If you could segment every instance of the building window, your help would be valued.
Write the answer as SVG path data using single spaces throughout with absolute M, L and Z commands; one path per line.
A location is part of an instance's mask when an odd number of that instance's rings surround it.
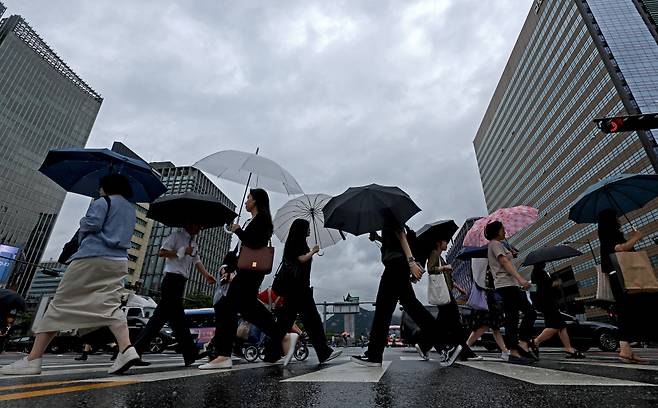
M 128 253 L 128 257 L 129 261 L 133 262 L 137 262 L 138 258 L 139 257 L 129 254 Z
M 141 244 L 136 243 L 133 241 L 131 241 L 131 247 L 136 250 L 140 250 L 142 246 Z
M 133 235 L 134 236 L 139 237 L 137 238 L 142 238 L 144 237 L 144 233 L 137 230 L 134 230 Z
M 139 218 L 136 219 L 136 224 L 142 226 L 146 226 L 147 224 L 147 222 Z

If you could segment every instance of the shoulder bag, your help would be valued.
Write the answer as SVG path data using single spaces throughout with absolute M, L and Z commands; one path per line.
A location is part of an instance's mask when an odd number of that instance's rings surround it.
M 258 249 L 253 249 L 243 245 L 241 246 L 237 264 L 238 270 L 247 270 L 267 274 L 271 273 L 273 267 L 274 251 L 274 247 L 271 246 L 271 240 L 268 245 Z
M 638 252 L 617 252 L 610 255 L 614 267 L 614 271 L 610 273 L 610 279 L 618 279 L 622 287 L 628 294 L 639 293 L 643 293 L 658 292 L 658 282 L 653 267 L 646 251 L 640 251 Z
M 69 260 L 79 249 L 80 241 L 79 236 L 81 231 L 78 229 L 70 241 L 65 244 L 58 258 L 58 262 L 66 265 L 70 264 Z M 107 219 L 111 206 L 111 199 L 107 196 L 103 196 L 107 203 L 108 208 L 102 225 L 101 231 Z

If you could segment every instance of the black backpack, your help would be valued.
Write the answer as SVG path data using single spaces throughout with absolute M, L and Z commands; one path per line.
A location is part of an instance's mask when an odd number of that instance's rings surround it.
M 79 239 L 80 230 L 78 229 L 72 238 L 64 246 L 61 253 L 58 258 L 58 262 L 67 265 L 71 262 L 69 260 L 79 249 L 80 240 Z M 107 212 L 105 216 L 101 230 L 103 228 L 111 207 L 111 199 L 107 196 L 103 196 L 107 203 L 108 207 Z

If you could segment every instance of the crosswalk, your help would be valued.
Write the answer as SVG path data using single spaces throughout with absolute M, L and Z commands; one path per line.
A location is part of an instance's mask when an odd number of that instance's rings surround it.
M 261 362 L 249 363 L 236 359 L 232 371 L 200 371 L 196 366 L 184 368 L 182 358 L 172 355 L 147 359 L 153 364 L 149 367 L 134 367 L 126 376 L 109 376 L 106 372 L 110 362 L 100 360 L 78 363 L 57 361 L 46 364 L 41 376 L 14 376 L 0 377 L 0 401 L 6 401 L 142 384 L 181 380 L 191 378 L 209 378 L 213 381 L 222 381 L 223 377 L 238 376 L 248 373 L 268 381 L 274 381 L 292 386 L 303 383 L 372 384 L 386 381 L 387 374 L 394 376 L 401 370 L 424 370 L 425 374 L 451 376 L 451 370 L 459 370 L 469 376 L 495 376 L 538 386 L 549 386 L 566 387 L 570 386 L 645 387 L 653 389 L 658 386 L 658 365 L 632 366 L 620 363 L 613 355 L 592 357 L 582 361 L 566 360 L 557 354 L 549 356 L 537 365 L 528 366 L 505 363 L 491 354 L 482 361 L 458 362 L 453 368 L 441 368 L 436 355 L 427 363 L 411 351 L 397 351 L 386 355 L 382 368 L 363 367 L 350 362 L 348 353 L 326 365 L 320 367 L 311 360 L 304 362 L 295 362 L 285 369 L 280 364 L 276 365 Z M 462 370 L 475 370 L 468 373 Z

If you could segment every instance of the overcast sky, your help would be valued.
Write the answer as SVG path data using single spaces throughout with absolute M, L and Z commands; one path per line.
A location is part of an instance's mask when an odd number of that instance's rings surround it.
M 472 140 L 530 7 L 532 0 L 342 1 L 290 1 L 268 2 L 238 1 L 115 1 L 4 0 L 10 14 L 21 14 L 70 67 L 105 98 L 87 146 L 108 148 L 114 140 L 122 141 L 149 161 L 171 161 L 178 165 L 190 165 L 212 152 L 229 149 L 252 151 L 259 146 L 262 154 L 280 163 L 293 174 L 307 193 L 339 194 L 348 187 L 372 183 L 396 185 L 408 192 L 423 210 L 409 222 L 416 228 L 429 221 L 451 218 L 461 224 L 465 218 L 486 213 Z M 374 299 L 381 270 L 378 249 L 364 237 L 350 237 L 314 261 L 312 279 L 318 301 L 337 300 L 348 292 L 365 300 Z M 75 229 L 88 204 L 88 198 L 68 194 L 45 256 L 56 256 Z M 236 203 L 242 198 L 240 186 L 217 179 L 218 186 Z M 289 198 L 272 193 L 273 213 Z M 426 303 L 426 282 L 415 286 L 421 300 Z

